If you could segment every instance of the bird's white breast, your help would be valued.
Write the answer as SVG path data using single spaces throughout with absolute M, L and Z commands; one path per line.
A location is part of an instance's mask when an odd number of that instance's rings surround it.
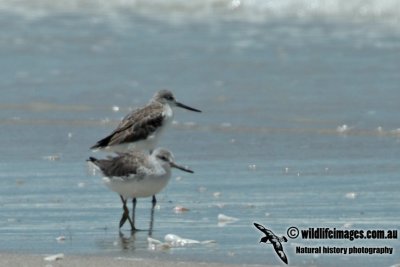
M 174 114 L 173 115 L 173 111 L 170 105 L 169 104 L 165 104 L 163 108 L 163 114 L 165 123 L 167 124 L 172 122 Z
M 158 143 L 158 140 L 159 138 L 163 133 L 170 125 L 172 123 L 173 119 L 174 116 L 173 111 L 169 104 L 165 104 L 163 108 L 163 112 L 162 113 L 163 117 L 163 121 L 162 126 L 153 133 L 148 139 L 154 139 L 154 143 Z
M 165 187 L 169 181 L 171 176 L 171 170 L 165 170 L 160 166 L 153 166 L 157 168 L 152 170 L 152 172 L 139 177 L 137 175 L 133 175 L 129 177 L 104 177 L 103 180 L 104 184 L 113 191 L 116 192 L 126 198 L 132 198 L 149 197 L 155 195 L 161 191 Z

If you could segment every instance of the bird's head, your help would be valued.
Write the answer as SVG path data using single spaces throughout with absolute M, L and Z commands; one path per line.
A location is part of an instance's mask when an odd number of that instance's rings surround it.
M 168 104 L 173 107 L 175 106 L 178 107 L 186 109 L 192 111 L 197 112 L 201 112 L 200 110 L 187 106 L 177 101 L 174 96 L 172 92 L 168 90 L 164 89 L 159 91 L 153 96 L 153 101 L 156 101 L 162 104 Z
M 169 150 L 162 148 L 156 148 L 158 149 L 154 150 L 152 154 L 156 159 L 163 167 L 164 168 L 176 168 L 189 173 L 194 173 L 193 171 L 183 166 L 176 164 L 175 161 L 173 154 Z

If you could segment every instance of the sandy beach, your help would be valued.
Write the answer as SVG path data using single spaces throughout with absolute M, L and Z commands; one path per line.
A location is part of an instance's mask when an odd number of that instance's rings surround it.
M 0 266 L 19 267 L 25 267 L 54 266 L 52 267 L 61 266 L 82 266 L 91 267 L 89 266 L 104 267 L 112 266 L 114 267 L 125 266 L 146 267 L 150 266 L 169 267 L 177 266 L 186 267 L 186 266 L 197 267 L 208 266 L 213 267 L 219 266 L 223 267 L 236 266 L 249 266 L 256 267 L 261 265 L 232 265 L 217 263 L 189 262 L 161 261 L 141 258 L 119 257 L 86 256 L 77 256 L 63 255 L 64 258 L 47 260 L 47 257 L 51 257 L 56 255 L 25 254 L 0 253 Z M 273 266 L 271 265 L 262 265 L 264 267 Z

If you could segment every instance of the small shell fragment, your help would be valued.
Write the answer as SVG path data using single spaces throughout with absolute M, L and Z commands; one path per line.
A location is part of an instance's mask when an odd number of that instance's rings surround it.
M 64 236 L 60 236 L 56 238 L 57 243 L 58 242 L 62 242 L 65 241 L 66 237 Z
M 58 253 L 60 254 L 56 254 L 48 256 L 43 259 L 46 261 L 55 261 L 64 259 L 64 254 L 62 253 Z
M 61 156 L 58 154 L 55 155 L 43 156 L 44 161 L 45 160 L 52 161 L 56 161 L 61 159 Z
M 336 128 L 336 130 L 337 132 L 342 134 L 347 132 L 351 129 L 348 125 L 344 124 L 339 126 Z
M 355 192 L 349 192 L 345 194 L 345 197 L 348 199 L 355 199 L 357 197 L 357 193 Z
M 180 214 L 178 213 L 183 213 L 189 211 L 189 209 L 185 207 L 181 206 L 177 205 L 179 206 L 177 206 L 173 209 L 175 213 Z
M 148 242 L 148 249 L 154 251 L 163 251 L 167 250 L 171 248 L 171 245 L 167 243 L 164 243 L 156 239 L 149 237 L 147 238 Z
M 221 192 L 214 192 L 213 194 L 214 198 L 219 198 L 221 196 Z
M 236 221 L 239 219 L 237 218 L 228 216 L 223 214 L 219 214 L 218 217 L 218 221 L 222 222 L 231 221 Z
M 257 167 L 256 164 L 249 164 L 248 167 L 249 170 L 254 171 L 258 168 Z
M 173 234 L 167 234 L 164 238 L 166 242 L 167 243 L 171 245 L 173 247 L 181 247 L 186 246 L 192 244 L 198 244 L 201 242 L 197 240 L 183 238 L 177 235 Z
M 228 224 L 235 222 L 239 220 L 238 218 L 228 216 L 223 214 L 219 214 L 218 217 L 218 226 L 221 227 L 222 227 Z

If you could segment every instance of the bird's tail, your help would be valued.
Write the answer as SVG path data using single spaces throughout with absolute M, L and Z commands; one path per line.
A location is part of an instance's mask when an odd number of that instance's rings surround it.
M 90 148 L 91 150 L 95 150 L 104 148 L 108 146 L 110 141 L 113 136 L 112 134 L 100 140 L 94 145 L 91 147 Z
M 98 161 L 99 160 L 93 157 L 88 157 L 90 158 L 85 161 L 90 162 L 96 165 L 97 165 Z
M 89 163 L 87 164 L 88 170 L 88 174 L 94 176 L 96 174 L 97 170 L 102 171 L 101 168 L 101 160 L 98 159 L 93 157 L 90 157 L 85 161 Z

